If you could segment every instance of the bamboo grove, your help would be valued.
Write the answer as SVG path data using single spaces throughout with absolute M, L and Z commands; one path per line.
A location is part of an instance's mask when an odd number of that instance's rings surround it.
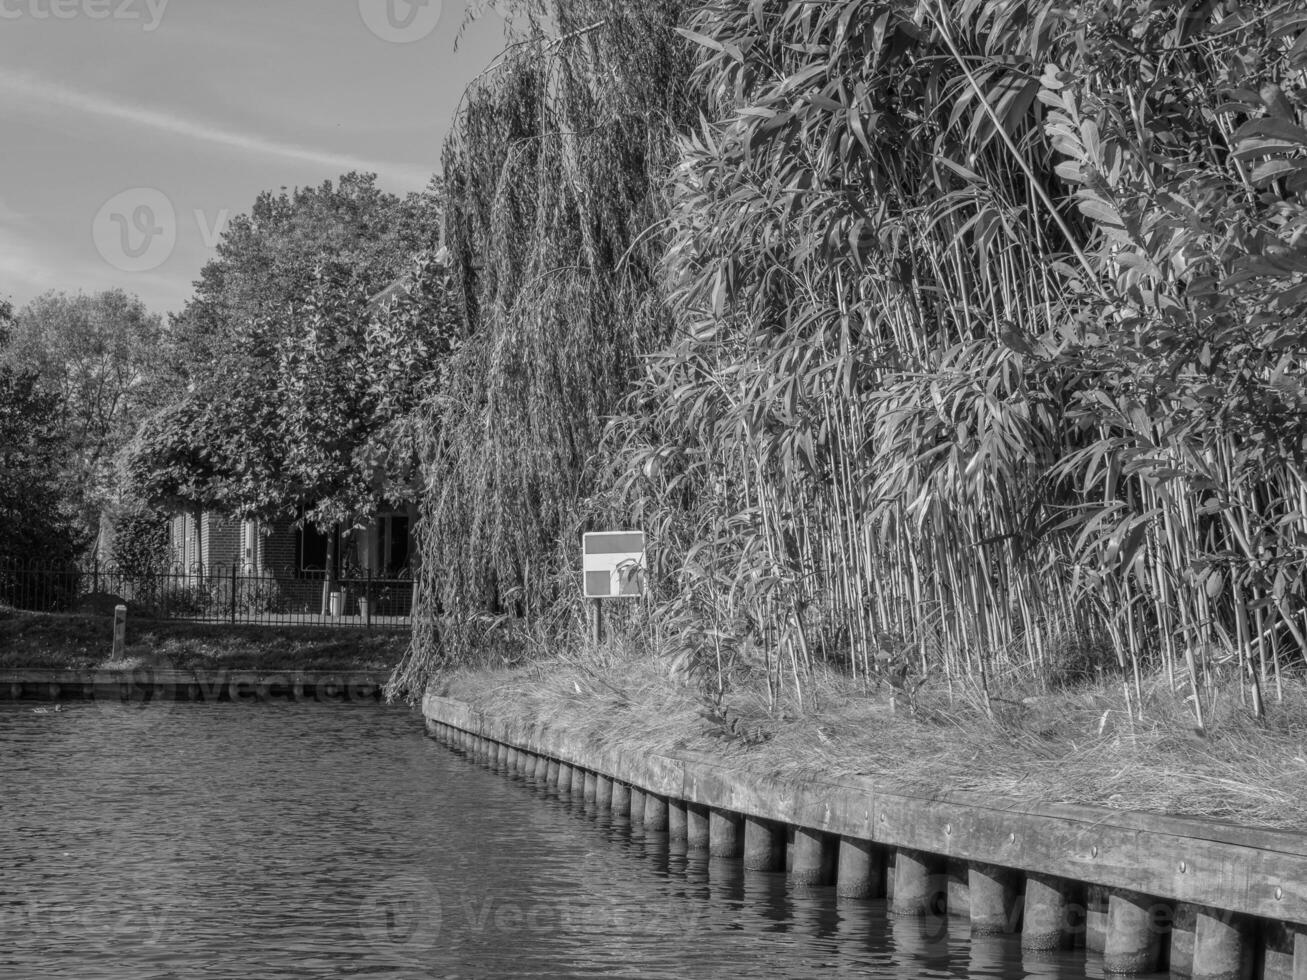
M 650 533 L 657 649 L 721 683 L 749 675 L 800 699 L 812 670 L 834 667 L 870 680 L 892 663 L 988 692 L 997 678 L 1024 674 L 1052 682 L 1107 662 L 1139 696 L 1140 675 L 1160 668 L 1202 721 L 1213 672 L 1243 677 L 1255 713 L 1307 652 L 1303 357 L 1307 354 L 1307 16 L 1293 4 L 927 0 L 915 3 L 719 1 L 680 5 L 572 4 L 469 93 L 444 162 L 469 332 L 442 399 L 429 405 L 424 565 L 428 617 L 408 663 L 410 682 L 478 640 L 466 625 L 500 611 L 520 613 L 550 643 L 577 638 L 576 535 L 620 519 Z

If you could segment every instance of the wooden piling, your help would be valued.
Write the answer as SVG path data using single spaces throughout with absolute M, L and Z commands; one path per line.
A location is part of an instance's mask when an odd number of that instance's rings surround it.
M 968 879 L 969 918 L 972 933 L 976 935 L 990 935 L 1009 934 L 1018 930 L 1021 911 L 1017 874 L 1009 868 L 977 863 L 968 867 Z
M 710 847 L 711 832 L 710 825 L 710 813 L 707 807 L 699 804 L 687 804 L 687 847 L 692 850 L 704 850 Z
M 1251 980 L 1255 962 L 1255 940 L 1254 923 L 1246 917 L 1199 907 L 1196 911 L 1192 970 L 1190 976 L 1195 980 Z
M 535 763 L 533 771 L 533 778 L 536 783 L 543 785 L 547 783 L 549 758 L 545 756 L 540 755 L 535 757 Z
M 561 763 L 556 759 L 551 758 L 547 764 L 547 773 L 546 784 L 549 789 L 557 789 L 561 768 Z
M 790 865 L 791 880 L 796 884 L 817 886 L 829 884 L 833 878 L 835 854 L 830 837 L 820 831 L 804 827 L 794 827 L 793 859 Z
M 1160 964 L 1162 933 L 1157 924 L 1158 900 L 1129 891 L 1116 890 L 1109 894 L 1103 962 L 1105 972 L 1117 974 L 1143 974 L 1157 971 Z
M 583 788 L 583 801 L 591 804 L 595 803 L 597 795 L 597 788 L 598 774 L 587 770 L 584 777 Z
M 744 821 L 744 838 L 743 853 L 744 867 L 748 870 L 770 872 L 783 870 L 785 866 L 785 832 L 783 826 L 760 818 L 746 817 Z
M 645 794 L 642 788 L 632 786 L 630 790 L 630 808 L 629 817 L 632 827 L 643 826 L 645 811 Z
M 709 816 L 709 851 L 712 856 L 728 858 L 739 858 L 742 853 L 743 819 L 741 815 L 735 812 L 712 809 Z
M 1173 917 L 1169 942 L 1169 969 L 1174 976 L 1188 978 L 1192 975 L 1197 911 L 1196 907 L 1187 903 L 1177 903 Z
M 1088 951 L 1103 953 L 1106 943 L 1109 891 L 1104 886 L 1090 885 L 1086 890 L 1085 930 L 1083 934 L 1083 944 Z
M 571 786 L 571 795 L 573 799 L 580 802 L 584 802 L 586 776 L 589 771 L 579 767 L 573 767 L 573 776 Z
M 1051 876 L 1029 873 L 1026 878 L 1021 939 L 1022 949 L 1040 951 L 1072 948 L 1074 940 L 1074 927 L 1072 907 L 1073 884 L 1063 879 Z
M 688 841 L 688 812 L 686 802 L 679 800 L 669 800 L 668 825 L 669 841 Z
M 574 775 L 573 766 L 560 762 L 557 780 L 557 790 L 560 796 L 568 796 L 571 792 Z
M 610 810 L 612 806 L 614 785 L 611 778 L 600 774 L 596 774 L 595 805 L 601 810 Z
M 669 820 L 668 802 L 666 798 L 652 793 L 646 793 L 643 823 L 645 830 L 655 832 L 664 832 L 668 830 Z
M 612 786 L 611 805 L 613 819 L 629 820 L 631 803 L 631 787 L 625 783 L 614 781 Z
M 845 836 L 840 838 L 838 846 L 838 865 L 836 877 L 836 891 L 838 897 L 856 899 L 875 899 L 883 897 L 885 872 L 883 850 L 869 841 Z
M 947 862 L 947 912 L 950 916 L 970 918 L 970 874 L 968 862 L 951 857 Z
M 945 862 L 937 856 L 902 848 L 895 851 L 894 893 L 891 904 L 891 913 L 901 916 L 916 916 L 939 915 L 946 911 Z
M 1289 923 L 1267 921 L 1262 923 L 1263 970 L 1261 980 L 1307 980 L 1307 926 L 1296 925 Z

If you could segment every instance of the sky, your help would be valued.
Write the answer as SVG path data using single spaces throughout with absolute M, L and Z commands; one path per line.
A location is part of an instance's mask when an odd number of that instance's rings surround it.
M 0 295 L 19 308 L 48 289 L 73 293 L 122 288 L 160 315 L 180 310 L 230 218 L 249 210 L 260 191 L 320 184 L 351 170 L 376 172 L 380 187 L 398 194 L 420 190 L 439 169 L 440 149 L 463 90 L 504 45 L 504 23 L 489 0 L 0 0 Z M 467 24 L 467 2 L 480 3 L 482 14 Z

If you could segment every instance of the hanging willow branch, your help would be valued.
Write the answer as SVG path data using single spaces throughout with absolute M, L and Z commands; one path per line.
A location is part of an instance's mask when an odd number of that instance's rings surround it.
M 615 0 L 554 1 L 535 4 L 533 24 L 550 23 L 552 37 L 541 32 L 509 48 L 466 92 L 444 154 L 444 175 L 449 191 L 447 237 L 462 293 L 467 338 L 448 366 L 445 389 L 427 405 L 426 490 L 422 503 L 420 609 L 413 648 L 396 687 L 418 692 L 433 668 L 494 644 L 486 627 L 508 619 L 523 624 L 579 606 L 575 567 L 598 469 L 593 458 L 605 424 L 632 383 L 641 356 L 663 344 L 670 326 L 656 274 L 666 235 L 650 232 L 665 216 L 662 176 L 675 162 L 674 136 L 696 118 L 700 108 L 690 88 L 691 55 L 677 28 L 686 5 L 678 0 L 633 4 Z

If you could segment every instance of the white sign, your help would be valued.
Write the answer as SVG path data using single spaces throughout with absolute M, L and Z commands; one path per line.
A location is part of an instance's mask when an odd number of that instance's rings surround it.
M 635 531 L 587 533 L 583 535 L 583 567 L 584 597 L 589 598 L 611 598 L 642 595 L 644 591 L 645 543 L 643 532 Z

